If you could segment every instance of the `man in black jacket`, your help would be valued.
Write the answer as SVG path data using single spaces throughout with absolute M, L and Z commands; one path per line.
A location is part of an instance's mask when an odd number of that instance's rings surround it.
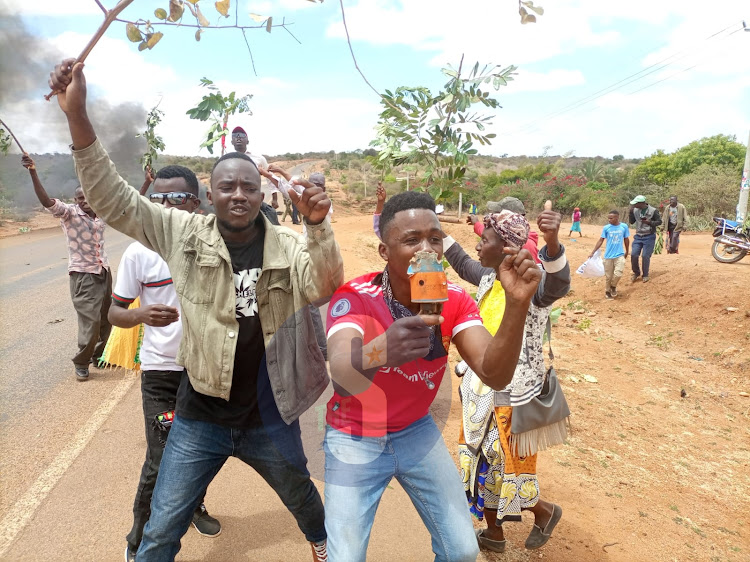
M 649 282 L 650 259 L 654 249 L 656 238 L 656 228 L 663 223 L 657 209 L 646 202 L 646 198 L 642 195 L 638 195 L 630 202 L 629 215 L 629 223 L 635 226 L 636 232 L 633 238 L 631 253 L 631 265 L 632 271 L 631 282 L 635 282 L 641 275 L 641 269 L 638 258 L 642 256 L 643 283 Z

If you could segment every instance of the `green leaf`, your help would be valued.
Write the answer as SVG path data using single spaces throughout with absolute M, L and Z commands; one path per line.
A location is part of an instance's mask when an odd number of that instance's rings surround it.
M 157 19 L 161 20 L 165 20 L 167 17 L 167 12 L 163 8 L 159 8 L 155 10 L 154 14 Z
M 143 51 L 147 49 L 148 47 L 148 45 L 146 41 L 145 40 L 139 44 L 138 49 L 139 51 Z
M 142 36 L 141 32 L 138 27 L 131 23 L 126 24 L 126 33 L 129 40 L 134 43 L 142 41 Z

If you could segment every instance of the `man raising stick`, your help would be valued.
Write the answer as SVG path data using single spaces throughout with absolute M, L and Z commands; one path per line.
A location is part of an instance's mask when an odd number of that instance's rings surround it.
M 327 560 L 323 504 L 306 468 L 298 417 L 315 402 L 328 384 L 327 368 L 317 345 L 308 303 L 331 295 L 343 280 L 343 263 L 326 215 L 331 201 L 316 185 L 290 194 L 311 231 L 307 243 L 294 231 L 272 225 L 259 214 L 261 195 L 260 175 L 254 162 L 245 154 L 229 153 L 217 161 L 212 172 L 209 199 L 216 213 L 207 217 L 151 204 L 118 175 L 87 117 L 84 66 L 69 58 L 54 69 L 49 82 L 70 125 L 76 170 L 91 204 L 112 226 L 156 251 L 168 264 L 180 302 L 183 336 L 175 361 L 186 368 L 178 392 L 174 418 L 151 504 L 151 512 L 137 556 L 138 562 L 173 560 L 202 494 L 230 455 L 253 467 L 277 493 L 312 546 L 313 561 Z
M 75 189 L 75 204 L 67 204 L 48 196 L 38 176 L 34 162 L 28 154 L 22 156 L 23 166 L 29 170 L 35 193 L 41 204 L 56 217 L 60 217 L 60 223 L 67 240 L 69 256 L 68 268 L 71 299 L 78 318 L 78 352 L 73 358 L 77 381 L 88 380 L 90 363 L 97 367 L 111 330 L 107 315 L 110 305 L 110 295 L 112 288 L 112 278 L 104 245 L 105 224 L 89 205 L 81 187 Z

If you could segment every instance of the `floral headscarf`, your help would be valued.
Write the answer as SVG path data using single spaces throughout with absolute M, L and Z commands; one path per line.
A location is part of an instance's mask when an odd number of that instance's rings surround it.
M 523 215 L 514 213 L 508 210 L 504 210 L 498 213 L 490 213 L 484 217 L 484 222 L 485 228 L 491 227 L 506 244 L 511 247 L 520 248 L 526 243 L 530 230 L 530 226 L 527 220 Z

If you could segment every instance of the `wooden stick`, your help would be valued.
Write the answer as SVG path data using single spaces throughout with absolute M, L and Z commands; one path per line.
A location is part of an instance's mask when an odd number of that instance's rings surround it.
M 87 57 L 98 41 L 105 33 L 111 24 L 125 8 L 131 4 L 134 0 L 120 0 L 113 9 L 105 12 L 105 18 L 100 27 L 76 60 L 74 64 L 84 62 Z M 44 96 L 47 101 L 60 92 L 53 91 Z
M 7 130 L 23 154 L 27 154 L 26 152 L 21 145 L 17 138 L 12 131 L 7 125 L 7 124 L 0 119 L 0 125 L 6 130 Z
M 452 216 L 448 216 L 438 215 L 438 218 L 440 222 L 444 222 L 457 224 L 463 222 L 462 220 L 457 217 Z

